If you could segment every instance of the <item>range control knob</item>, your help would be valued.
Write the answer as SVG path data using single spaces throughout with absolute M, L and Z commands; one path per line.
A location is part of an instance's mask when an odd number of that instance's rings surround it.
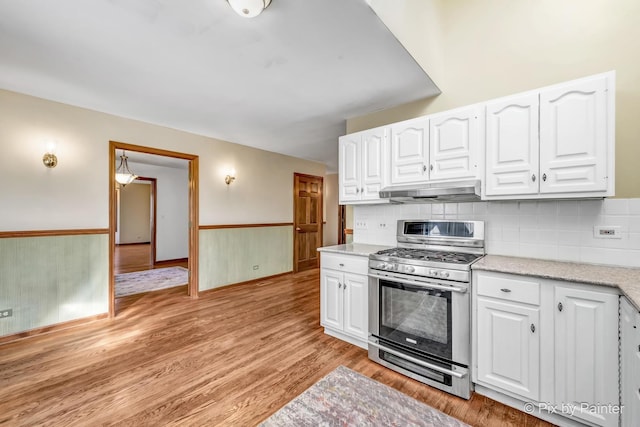
M 430 269 L 429 274 L 433 276 L 437 276 L 438 275 L 438 271 L 436 270 L 431 270 Z
M 449 277 L 449 273 L 447 272 L 442 272 L 442 277 L 447 278 Z
M 386 269 L 387 267 L 388 266 L 384 263 L 382 263 L 378 265 L 377 268 L 382 269 Z
M 397 263 L 392 265 L 392 269 L 397 271 L 399 266 Z
M 405 269 L 404 267 L 405 272 L 409 273 L 413 273 L 415 270 L 416 269 L 412 266 L 405 266 Z

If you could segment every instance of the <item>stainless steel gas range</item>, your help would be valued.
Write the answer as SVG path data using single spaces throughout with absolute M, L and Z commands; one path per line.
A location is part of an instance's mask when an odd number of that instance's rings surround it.
M 370 359 L 417 380 L 461 397 L 468 399 L 471 393 L 470 364 L 470 300 L 471 264 L 484 255 L 484 222 L 476 221 L 414 220 L 399 220 L 397 227 L 397 237 L 398 247 L 371 254 L 369 258 L 369 336 L 368 353 Z

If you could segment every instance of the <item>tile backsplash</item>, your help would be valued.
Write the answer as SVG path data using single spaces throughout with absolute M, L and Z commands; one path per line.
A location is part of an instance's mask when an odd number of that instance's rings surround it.
M 572 201 L 522 201 L 385 205 L 354 205 L 354 242 L 387 245 L 396 245 L 396 225 L 398 219 L 441 219 L 480 220 L 485 221 L 485 235 L 486 253 L 491 254 L 635 267 L 640 267 L 640 199 L 628 199 L 580 200 Z M 619 238 L 594 238 L 594 226 L 608 226 L 619 227 Z

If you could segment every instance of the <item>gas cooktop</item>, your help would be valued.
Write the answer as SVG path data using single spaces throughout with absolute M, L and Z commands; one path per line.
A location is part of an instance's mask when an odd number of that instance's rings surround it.
M 457 264 L 470 264 L 482 256 L 482 255 L 458 252 L 441 251 L 422 249 L 398 247 L 377 252 L 372 258 L 382 259 L 383 258 L 394 258 L 401 262 L 403 259 L 408 260 Z

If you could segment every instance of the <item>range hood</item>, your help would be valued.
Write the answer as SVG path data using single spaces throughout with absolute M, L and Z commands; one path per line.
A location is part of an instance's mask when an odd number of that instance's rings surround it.
M 393 203 L 422 203 L 461 202 L 480 201 L 480 180 L 465 181 L 430 183 L 426 184 L 406 186 L 396 186 L 383 188 L 379 193 L 380 199 L 388 199 Z

